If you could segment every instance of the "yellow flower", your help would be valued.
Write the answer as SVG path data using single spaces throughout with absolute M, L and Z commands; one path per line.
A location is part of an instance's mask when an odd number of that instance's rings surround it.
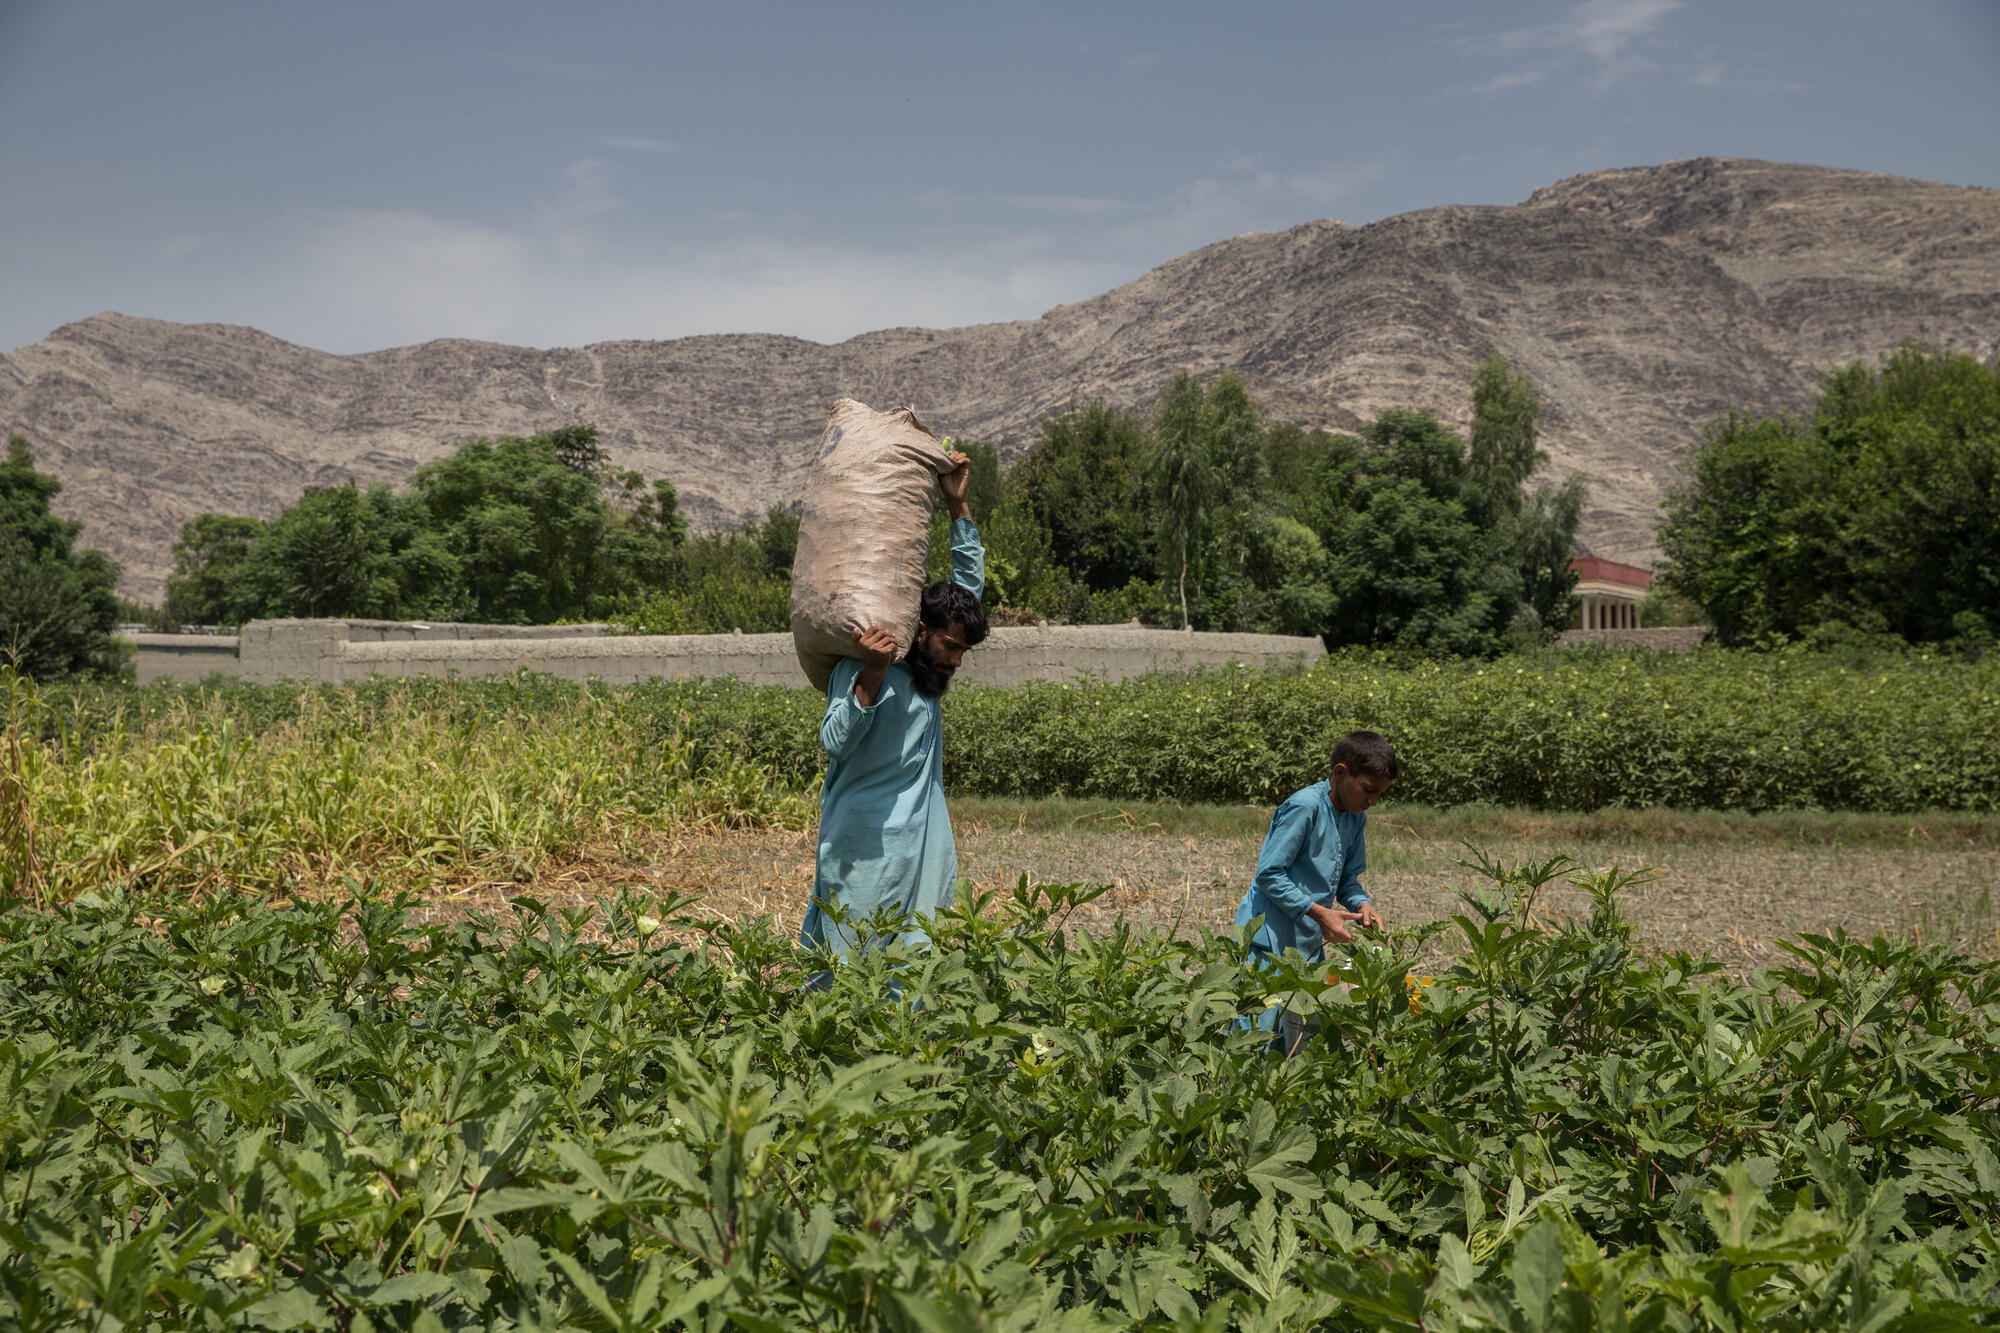
M 1418 977 L 1412 974 L 1406 974 L 1406 986 L 1410 1009 L 1414 1012 L 1423 1010 L 1427 1006 L 1426 988 L 1435 984 L 1435 978 L 1431 976 Z

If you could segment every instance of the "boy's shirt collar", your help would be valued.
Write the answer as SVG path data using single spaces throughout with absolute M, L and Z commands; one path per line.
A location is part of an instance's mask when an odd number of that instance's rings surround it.
M 1329 814 L 1336 818 L 1354 818 L 1366 820 L 1366 812 L 1352 812 L 1340 810 L 1334 801 L 1331 779 L 1323 779 L 1315 785 L 1320 789 L 1321 798 Z

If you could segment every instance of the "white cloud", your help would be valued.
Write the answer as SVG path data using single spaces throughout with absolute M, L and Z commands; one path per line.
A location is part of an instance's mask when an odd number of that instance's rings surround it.
M 258 288 L 269 293 L 272 309 L 246 313 L 245 321 L 320 346 L 349 351 L 386 336 L 392 343 L 451 336 L 480 339 L 501 337 L 515 319 L 528 288 L 525 278 L 532 252 L 522 238 L 501 229 L 425 213 L 347 209 L 288 221 L 297 229 L 290 237 L 279 237 L 266 263 L 274 270 Z
M 597 139 L 599 146 L 616 150 L 661 154 L 681 151 L 681 145 L 673 141 L 658 138 L 615 136 L 608 136 Z
M 1127 207 L 1123 201 L 1083 196 L 1018 196 L 1007 199 L 1007 203 L 1014 208 L 1031 212 L 1080 215 L 1098 215 L 1123 211 Z
M 551 214 L 562 219 L 597 219 L 621 207 L 621 201 L 612 193 L 605 162 L 601 159 L 589 158 L 575 161 L 563 171 L 567 186 L 552 205 L 547 206 Z
M 1682 7 L 1682 0 L 1587 0 L 1572 10 L 1564 27 L 1565 36 L 1601 62 L 1615 62 L 1631 42 L 1654 31 L 1670 13 Z
M 1546 71 L 1538 70 L 1499 73 L 1480 84 L 1448 90 L 1453 94 L 1478 96 L 1489 95 L 1518 88 L 1536 85 L 1544 79 Z
M 354 353 L 454 336 L 537 347 L 734 332 L 775 332 L 831 342 L 890 326 L 948 327 L 1037 317 L 1052 306 L 1089 299 L 1187 251 L 1247 231 L 1267 231 L 1302 221 L 1381 174 L 1374 165 L 1285 169 L 1236 163 L 1152 200 L 938 192 L 931 212 L 906 198 L 894 234 L 850 241 L 802 228 L 798 214 L 734 211 L 725 223 L 706 213 L 687 224 L 664 224 L 623 198 L 617 158 L 584 157 L 555 173 L 542 199 L 507 217 L 453 215 L 440 210 L 343 208 L 254 215 L 199 233 L 154 225 L 141 244 L 100 252 L 95 285 L 29 293 L 61 318 L 105 306 L 162 318 L 244 324 L 323 350 Z
M 1108 261 L 1050 259 L 1019 264 L 1006 273 L 1006 293 L 1019 318 L 1039 315 L 1054 307 L 1088 299 L 1137 276 Z
M 1684 7 L 1684 0 L 1583 0 L 1555 22 L 1495 33 L 1458 35 L 1450 40 L 1462 59 L 1490 60 L 1496 52 L 1527 59 L 1528 64 L 1496 75 L 1479 84 L 1451 90 L 1459 94 L 1483 95 L 1539 83 L 1551 73 L 1583 59 L 1592 63 L 1590 85 L 1600 92 L 1626 76 L 1656 68 L 1656 63 L 1632 49 L 1658 39 L 1666 18 Z
M 560 252 L 569 257 L 576 257 L 588 252 L 595 242 L 595 234 L 602 220 L 622 207 L 622 200 L 613 192 L 605 163 L 602 159 L 588 158 L 574 162 L 564 171 L 565 187 L 554 199 L 537 203 L 535 211 L 535 225 L 550 237 Z
M 556 58 L 541 54 L 510 52 L 487 52 L 481 57 L 485 60 L 511 70 L 538 76 L 573 80 L 600 81 L 613 77 L 611 71 L 601 65 L 589 62 Z
M 1733 64 L 1726 63 L 1711 51 L 1700 51 L 1692 68 L 1687 68 L 1686 77 L 1691 85 L 1704 89 L 1757 94 L 1794 93 L 1806 90 L 1811 84 L 1794 76 L 1785 75 L 1768 67 L 1758 69 L 1754 60 L 1748 69 L 1741 61 Z
M 947 189 L 932 189 L 918 195 L 915 202 L 920 207 L 928 211 L 944 214 L 956 214 L 972 206 L 975 202 L 971 196 Z
M 1381 164 L 1369 164 L 1349 170 L 1327 170 L 1286 174 L 1279 178 L 1278 188 L 1282 193 L 1319 206 L 1329 206 L 1352 197 L 1357 190 L 1381 178 L 1382 172 Z

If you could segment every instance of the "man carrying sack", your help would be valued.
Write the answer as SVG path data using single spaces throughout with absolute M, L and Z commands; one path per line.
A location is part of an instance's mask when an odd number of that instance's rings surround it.
M 851 630 L 853 646 L 832 668 L 820 738 L 830 761 L 822 792 L 814 893 L 800 935 L 801 944 L 843 958 L 861 944 L 861 923 L 884 908 L 924 918 L 952 904 L 957 875 L 955 844 L 942 789 L 941 699 L 967 651 L 985 639 L 989 627 L 979 599 L 984 585 L 984 551 L 967 503 L 970 464 L 963 453 L 952 452 L 937 484 L 950 514 L 951 577 L 922 588 L 909 650 L 899 655 L 897 626 L 875 623 Z M 929 938 L 921 927 L 900 936 L 904 944 L 924 944 Z

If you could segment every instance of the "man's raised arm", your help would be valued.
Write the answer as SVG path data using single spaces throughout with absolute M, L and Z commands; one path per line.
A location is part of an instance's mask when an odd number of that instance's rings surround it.
M 950 455 L 958 465 L 940 478 L 940 488 L 950 516 L 951 568 L 950 581 L 969 590 L 976 596 L 983 594 L 985 566 L 983 545 L 977 528 L 971 517 L 968 500 L 969 478 L 969 457 L 955 452 Z

